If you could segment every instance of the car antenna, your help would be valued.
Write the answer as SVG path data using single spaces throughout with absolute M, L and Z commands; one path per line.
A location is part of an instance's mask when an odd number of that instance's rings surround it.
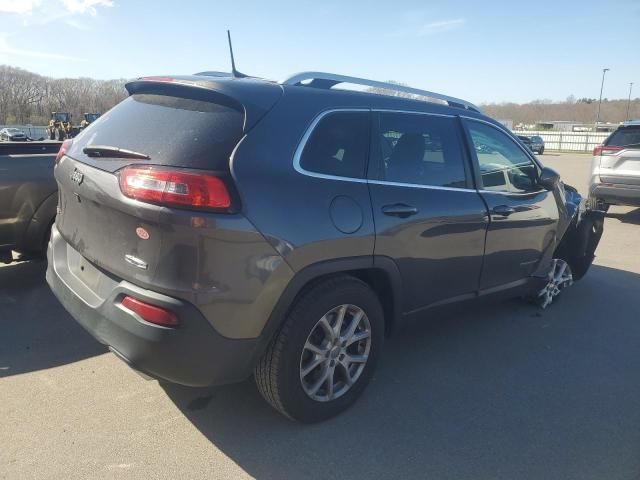
M 236 70 L 235 65 L 234 57 L 231 38 L 229 29 L 227 31 L 228 40 L 231 62 L 231 67 L 232 65 L 231 71 L 232 77 L 237 78 L 243 78 L 248 76 Z

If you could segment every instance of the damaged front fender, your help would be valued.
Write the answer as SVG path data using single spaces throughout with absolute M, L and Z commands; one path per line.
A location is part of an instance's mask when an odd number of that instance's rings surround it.
M 566 205 L 568 216 L 571 219 L 552 257 L 563 259 L 569 263 L 572 271 L 574 280 L 578 280 L 584 276 L 590 267 L 595 257 L 595 252 L 603 233 L 604 219 L 604 212 L 587 208 L 585 199 L 573 187 L 566 185 L 565 190 Z

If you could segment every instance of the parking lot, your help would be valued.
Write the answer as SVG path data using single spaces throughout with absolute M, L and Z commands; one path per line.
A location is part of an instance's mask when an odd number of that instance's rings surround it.
M 543 311 L 517 300 L 471 303 L 424 317 L 389 340 L 377 373 L 363 397 L 350 411 L 326 423 L 309 426 L 292 423 L 271 409 L 259 395 L 252 381 L 213 389 L 193 389 L 144 380 L 82 330 L 59 305 L 44 282 L 44 262 L 17 262 L 0 268 L 0 478 L 257 478 L 261 479 L 306 478 L 563 479 L 640 480 L 640 209 L 611 207 L 595 263 L 586 277 L 564 293 L 560 301 Z M 558 170 L 567 183 L 585 191 L 591 157 L 587 155 L 549 154 L 542 157 L 544 163 Z

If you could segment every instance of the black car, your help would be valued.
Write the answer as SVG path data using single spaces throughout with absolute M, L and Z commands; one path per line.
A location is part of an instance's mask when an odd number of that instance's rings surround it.
M 545 147 L 544 140 L 539 136 L 533 136 L 529 137 L 529 136 L 518 135 L 517 138 L 524 144 L 534 152 L 543 155 Z
M 344 410 L 356 400 L 372 377 L 385 338 L 402 322 L 434 307 L 492 294 L 527 295 L 545 306 L 589 268 L 601 231 L 601 218 L 584 210 L 580 196 L 540 163 L 509 131 L 464 100 L 397 85 L 316 72 L 299 74 L 281 83 L 259 79 L 205 74 L 173 77 L 146 77 L 126 84 L 130 96 L 65 145 L 54 172 L 59 186 L 59 212 L 51 236 L 47 280 L 56 296 L 81 325 L 132 367 L 158 379 L 196 386 L 237 382 L 254 375 L 260 392 L 276 409 L 291 418 L 307 422 L 323 420 Z M 330 88 L 343 82 L 406 92 L 442 100 L 445 104 Z
M 26 141 L 30 138 L 20 129 L 11 127 L 7 127 L 0 130 L 0 141 Z

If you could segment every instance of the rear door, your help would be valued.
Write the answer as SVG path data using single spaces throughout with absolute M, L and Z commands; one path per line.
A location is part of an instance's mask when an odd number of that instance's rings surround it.
M 601 148 L 600 167 L 600 173 L 601 181 L 605 183 L 640 186 L 640 125 L 629 125 L 618 128 L 605 142 L 605 148 Z
M 415 311 L 427 306 L 474 295 L 477 290 L 483 255 L 485 235 L 488 221 L 485 205 L 473 185 L 463 146 L 463 141 L 458 118 L 453 116 L 380 111 L 374 113 L 373 120 L 371 157 L 369 171 L 369 182 L 376 228 L 375 254 L 392 258 L 398 266 L 402 277 L 405 312 Z
M 515 285 L 522 282 L 533 273 L 547 250 L 555 246 L 559 212 L 553 193 L 541 188 L 537 183 L 539 168 L 521 144 L 493 124 L 466 118 L 465 123 L 477 173 L 477 182 L 480 193 L 489 208 L 490 222 L 487 234 L 484 262 L 480 284 L 480 290 L 498 289 Z

